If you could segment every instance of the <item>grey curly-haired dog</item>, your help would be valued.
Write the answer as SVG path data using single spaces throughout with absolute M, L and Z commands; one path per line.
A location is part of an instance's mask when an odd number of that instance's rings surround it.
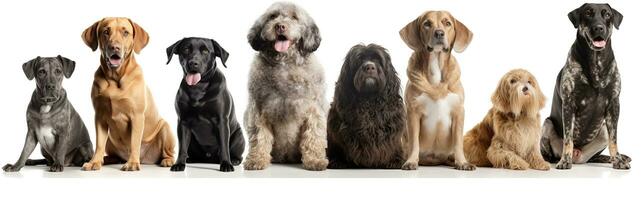
M 318 29 L 312 18 L 301 8 L 291 3 L 278 2 L 269 7 L 267 11 L 255 22 L 248 35 L 248 40 L 254 50 L 259 52 L 254 59 L 249 76 L 249 104 L 245 113 L 244 122 L 249 138 L 249 152 L 243 166 L 247 170 L 262 170 L 269 166 L 270 162 L 281 163 L 303 163 L 303 168 L 310 170 L 325 170 L 328 163 L 325 151 L 327 145 L 326 138 L 326 113 L 327 103 L 324 98 L 325 94 L 324 72 L 321 66 L 312 53 L 319 47 L 321 40 Z

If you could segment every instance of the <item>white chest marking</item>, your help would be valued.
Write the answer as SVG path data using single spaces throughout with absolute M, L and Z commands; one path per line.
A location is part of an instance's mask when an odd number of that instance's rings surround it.
M 449 130 L 451 125 L 451 113 L 454 106 L 460 103 L 460 96 L 454 93 L 450 93 L 445 97 L 438 100 L 434 100 L 425 94 L 423 94 L 417 97 L 416 100 L 421 105 L 422 110 L 421 111 L 424 117 L 422 124 L 425 127 L 431 132 L 438 131 L 442 131 Z M 441 128 L 444 130 L 437 130 L 437 123 L 441 123 Z
M 439 59 L 437 59 L 438 56 L 436 55 L 434 56 L 432 56 L 432 58 L 429 64 L 429 66 L 431 74 L 431 79 L 430 81 L 432 84 L 436 84 L 441 83 L 442 77 L 441 70 L 439 64 Z
M 36 134 L 42 146 L 47 147 L 44 149 L 47 149 L 52 148 L 55 144 L 55 131 L 51 126 L 47 125 L 43 125 L 36 130 Z
M 48 113 L 50 111 L 51 107 L 50 105 L 44 105 L 40 107 L 40 112 L 43 113 Z

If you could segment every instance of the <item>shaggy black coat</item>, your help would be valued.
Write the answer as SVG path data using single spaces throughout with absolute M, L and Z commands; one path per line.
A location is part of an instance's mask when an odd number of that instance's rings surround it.
M 334 98 L 329 112 L 327 130 L 329 168 L 400 168 L 405 159 L 404 149 L 402 143 L 402 139 L 406 133 L 406 115 L 400 89 L 400 80 L 391 62 L 389 55 L 384 48 L 375 44 L 371 44 L 367 46 L 357 45 L 351 48 L 346 57 L 338 80 L 336 84 Z M 377 67 L 378 74 L 370 77 L 375 80 L 374 89 L 369 90 L 363 89 L 365 83 L 364 66 L 366 62 Z

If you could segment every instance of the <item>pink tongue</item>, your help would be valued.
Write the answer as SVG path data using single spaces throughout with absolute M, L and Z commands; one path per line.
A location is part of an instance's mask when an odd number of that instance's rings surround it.
M 282 41 L 276 41 L 274 45 L 275 50 L 278 52 L 286 52 L 288 49 L 290 45 L 290 41 L 289 40 L 286 40 Z
M 114 59 L 110 58 L 109 60 L 110 64 L 115 65 L 120 65 L 121 63 L 121 59 Z
M 606 41 L 604 40 L 600 41 L 593 41 L 593 45 L 596 47 L 602 48 L 605 47 L 606 43 Z
M 196 73 L 192 74 L 191 73 L 187 75 L 185 79 L 186 83 L 191 86 L 195 85 L 199 82 L 201 78 L 201 74 L 200 73 Z

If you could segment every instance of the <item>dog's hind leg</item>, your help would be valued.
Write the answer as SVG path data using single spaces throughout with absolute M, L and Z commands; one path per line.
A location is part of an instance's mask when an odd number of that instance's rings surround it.
M 492 165 L 497 168 L 504 168 L 516 170 L 525 170 L 529 168 L 530 164 L 512 151 L 505 149 L 503 142 L 494 139 L 489 148 L 487 156 Z
M 313 107 L 308 113 L 308 117 L 304 120 L 303 129 L 301 136 L 300 147 L 302 158 L 303 168 L 314 171 L 318 171 L 325 170 L 329 162 L 326 157 L 327 140 L 326 139 L 326 120 L 321 107 Z
M 232 165 L 236 166 L 240 164 L 243 160 L 243 156 L 242 155 L 245 149 L 245 140 L 243 137 L 242 129 L 239 127 L 233 132 L 232 133 L 230 140 L 230 153 L 231 161 Z
M 562 139 L 557 134 L 554 128 L 554 125 L 550 119 L 546 119 L 543 124 L 540 142 L 540 150 L 541 154 L 545 160 L 549 162 L 554 163 L 558 162 L 560 159 L 562 148 Z
M 573 158 L 573 163 L 576 164 L 581 164 L 586 163 L 591 159 L 595 157 L 600 155 L 603 150 L 607 148 L 608 142 L 608 135 L 607 130 L 605 126 L 602 126 L 601 131 L 600 129 L 599 134 L 594 140 L 580 148 L 579 155 L 580 153 L 580 155 Z M 608 161 L 604 163 L 610 163 L 610 161 Z
M 163 121 L 162 120 L 163 125 L 159 131 L 158 139 L 160 140 L 161 156 L 160 166 L 163 167 L 171 167 L 174 163 L 174 150 L 176 142 L 171 131 L 169 126 L 167 122 Z

